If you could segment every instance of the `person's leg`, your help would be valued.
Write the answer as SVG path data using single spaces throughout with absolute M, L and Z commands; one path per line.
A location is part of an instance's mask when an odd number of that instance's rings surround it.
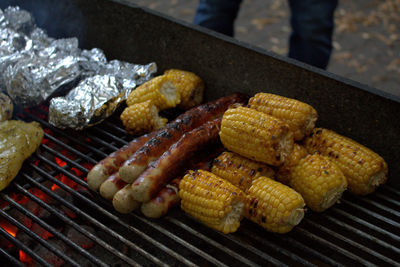
M 332 37 L 334 25 L 334 11 L 338 3 L 338 0 L 289 0 L 289 4 L 291 9 L 291 20 L 292 32 L 289 43 L 289 57 L 296 59 L 323 69 L 327 67 L 332 49 Z
M 236 19 L 240 6 L 241 0 L 200 0 L 199 6 L 198 6 L 194 20 L 194 24 L 200 25 L 218 32 L 225 34 L 229 36 L 233 36 L 234 32 L 234 20 Z

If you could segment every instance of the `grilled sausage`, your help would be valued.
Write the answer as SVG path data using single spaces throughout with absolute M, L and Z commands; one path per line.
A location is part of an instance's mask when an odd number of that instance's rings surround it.
M 140 206 L 140 202 L 136 201 L 133 197 L 133 192 L 132 188 L 130 184 L 127 184 L 120 190 L 114 195 L 112 202 L 114 209 L 119 212 L 122 213 L 126 214 L 131 212 Z
M 121 180 L 119 176 L 118 172 L 117 172 L 107 178 L 101 185 L 99 189 L 99 192 L 102 197 L 108 200 L 112 200 L 115 194 L 124 187 L 127 183 Z
M 178 204 L 180 200 L 179 193 L 178 194 L 179 182 L 181 181 L 181 177 L 174 179 L 168 184 L 163 188 L 159 192 L 156 197 L 145 203 L 142 203 L 141 207 L 141 211 L 146 217 L 153 218 L 159 218 L 165 215 L 170 209 Z
M 128 183 L 133 183 L 140 174 L 147 168 L 148 164 L 158 158 L 173 144 L 181 138 L 183 134 L 203 124 L 207 121 L 220 117 L 230 105 L 237 103 L 243 103 L 247 102 L 248 98 L 245 94 L 236 93 L 230 96 L 223 97 L 215 101 L 206 103 L 191 109 L 178 117 L 174 122 L 170 123 L 154 137 L 150 139 L 147 143 L 132 155 L 123 165 L 119 170 L 120 178 Z
M 94 166 L 88 174 L 87 179 L 88 186 L 93 190 L 97 191 L 102 183 L 111 175 L 116 172 L 117 172 L 120 167 L 128 158 L 131 155 L 135 152 L 141 147 L 151 138 L 157 134 L 157 132 L 153 132 L 142 136 L 135 139 L 120 149 L 114 152 Z
M 179 177 L 174 179 L 158 192 L 156 196 L 148 202 L 142 203 L 141 208 L 142 213 L 147 217 L 152 218 L 159 218 L 167 214 L 169 210 L 178 205 L 180 201 L 179 193 L 178 192 L 179 187 L 179 183 L 183 177 Z M 204 161 L 202 156 L 198 157 L 196 154 L 192 168 L 194 170 L 201 169 L 210 171 L 212 165 L 212 161 L 217 155 L 221 154 L 223 150 L 222 145 L 220 147 L 211 151 L 204 151 Z
M 221 117 L 207 122 L 203 125 L 189 132 L 185 133 L 179 141 L 174 144 L 156 161 L 149 164 L 149 166 L 132 185 L 134 198 L 138 201 L 142 202 L 146 202 L 155 197 L 161 188 L 170 180 L 175 177 L 186 168 L 191 159 L 203 148 L 219 141 L 219 137 L 218 134 L 221 121 Z

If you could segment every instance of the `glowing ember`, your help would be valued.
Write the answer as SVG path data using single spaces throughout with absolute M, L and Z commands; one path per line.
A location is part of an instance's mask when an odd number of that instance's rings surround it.
M 59 189 L 61 187 L 57 186 L 59 185 L 53 184 L 51 188 L 52 191 L 55 191 Z
M 15 226 L 11 224 L 7 221 L 3 220 L 5 219 L 0 219 L 0 227 L 2 228 L 11 235 L 11 236 L 16 237 L 16 236 L 18 232 L 18 228 Z
M 20 261 L 24 263 L 29 266 L 32 266 L 34 263 L 31 257 L 27 255 L 24 251 L 20 250 L 19 253 L 19 255 Z
M 57 164 L 61 167 L 63 167 L 67 165 L 67 163 L 59 158 L 57 157 L 55 157 L 55 160 Z
M 83 172 L 74 167 L 70 169 L 75 173 L 76 176 L 81 177 L 83 174 Z
M 47 203 L 49 199 L 49 196 L 48 196 L 43 192 L 40 190 L 36 188 L 30 188 L 32 189 L 27 190 L 31 193 L 42 200 L 43 201 Z

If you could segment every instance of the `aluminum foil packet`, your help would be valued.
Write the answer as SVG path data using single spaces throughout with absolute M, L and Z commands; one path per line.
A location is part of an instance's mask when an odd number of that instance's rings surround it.
M 17 7 L 9 7 L 5 11 L 0 13 L 0 35 L 1 39 L 0 48 L 0 86 L 6 89 L 9 95 L 18 106 L 29 107 L 34 106 L 45 100 L 61 87 L 78 79 L 81 73 L 79 62 L 79 58 L 81 51 L 78 47 L 78 39 L 72 38 L 55 40 L 48 37 L 44 31 L 36 26 L 30 13 Z
M 108 64 L 105 64 L 102 68 L 100 74 L 86 78 L 82 81 L 64 97 L 58 97 L 54 98 L 50 101 L 49 114 L 49 122 L 53 125 L 59 128 L 71 128 L 79 130 L 99 123 L 112 114 L 116 109 L 127 97 L 132 90 L 138 85 L 150 79 L 157 70 L 156 64 L 152 63 L 145 65 L 136 65 L 119 61 L 112 61 Z
M 66 128 L 82 129 L 100 122 L 113 113 L 120 103 L 125 100 L 132 89 L 150 79 L 157 70 L 156 63 L 145 65 L 137 65 L 117 60 L 107 61 L 105 54 L 101 49 L 81 50 L 78 46 L 78 38 L 55 39 L 48 37 L 45 31 L 37 27 L 30 13 L 17 7 L 10 7 L 0 12 L 0 87 L 5 89 L 16 105 L 24 107 L 32 107 L 57 95 L 64 95 L 66 91 L 72 90 L 64 97 L 58 97 L 51 100 L 49 110 L 49 122 L 57 127 Z M 77 83 L 78 85 L 71 90 Z

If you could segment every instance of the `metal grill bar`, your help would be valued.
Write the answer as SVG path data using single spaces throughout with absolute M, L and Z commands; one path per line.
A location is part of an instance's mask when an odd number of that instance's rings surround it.
M 375 251 L 364 246 L 359 243 L 355 242 L 354 241 L 327 228 L 319 224 L 307 219 L 304 221 L 319 229 L 338 239 L 339 239 L 359 249 L 382 260 L 390 264 L 395 265 L 396 263 L 392 260 L 379 253 L 375 252 Z
M 86 160 L 91 163 L 96 164 L 97 162 L 97 161 L 91 158 L 86 155 L 75 149 L 70 146 L 66 145 L 65 143 L 60 141 L 52 136 L 45 133 L 44 136 L 45 138 L 49 139 L 53 142 L 71 152 Z
M 50 267 L 52 266 L 35 253 L 28 247 L 20 241 L 11 235 L 1 227 L 0 228 L 0 232 L 4 237 L 15 245 L 21 250 L 25 252 L 27 254 L 33 259 L 44 266 L 46 266 Z
M 221 245 L 213 240 L 198 232 L 193 229 L 187 225 L 176 220 L 170 217 L 165 218 L 172 222 L 180 227 L 184 229 L 188 232 L 203 240 L 217 248 L 226 252 L 238 260 L 247 265 L 258 266 L 260 266 L 259 265 L 249 260 L 229 249 Z M 271 262 L 277 265 L 278 266 L 285 266 L 277 261 L 271 257 Z
M 360 219 L 355 216 L 337 208 L 333 207 L 331 210 L 339 214 L 352 220 L 353 221 L 365 226 L 387 237 L 392 239 L 393 240 L 400 242 L 400 237 L 399 237 L 392 233 L 370 223 L 364 220 Z
M 124 145 L 125 145 L 129 142 L 127 141 L 126 141 L 116 136 L 111 134 L 106 131 L 105 131 L 99 127 L 97 127 L 94 129 L 97 133 L 98 132 L 115 140 L 119 142 Z
M 358 234 L 364 238 L 367 239 L 372 242 L 375 242 L 384 247 L 387 249 L 391 250 L 395 253 L 396 253 L 400 254 L 400 249 L 381 240 L 374 237 L 367 233 L 356 228 L 328 215 L 326 215 L 325 218 L 334 223 L 346 229 Z
M 316 250 L 311 248 L 308 246 L 307 246 L 306 242 L 302 243 L 292 238 L 284 236 L 282 236 L 281 239 L 286 241 L 286 243 L 290 243 L 294 245 L 298 248 L 302 250 L 306 253 L 315 257 L 322 261 L 327 263 L 332 266 L 343 267 L 345 266 L 336 261 L 337 260 L 332 259 L 326 255 L 322 254 Z
M 97 154 L 101 156 L 101 157 L 105 157 L 109 155 L 105 153 L 104 152 L 78 140 L 73 138 L 67 134 L 43 120 L 28 113 L 26 113 L 30 118 L 36 120 L 42 124 L 43 125 L 50 129 L 55 133 L 68 139 L 69 140 L 74 142 Z
M 59 157 L 60 158 L 64 161 L 76 168 L 82 171 L 87 174 L 90 171 L 78 163 L 79 162 L 83 161 L 79 158 L 75 161 L 74 161 L 63 155 L 46 145 L 42 144 L 41 147 L 48 151 L 55 156 Z M 39 155 L 37 152 L 36 155 Z M 79 180 L 83 181 L 80 179 L 79 179 Z M 83 183 L 82 185 L 84 186 Z
M 321 244 L 336 250 L 336 251 L 342 253 L 340 254 L 344 255 L 350 259 L 352 259 L 364 265 L 373 265 L 373 263 L 371 263 L 348 251 L 335 244 L 324 239 L 298 226 L 293 230 L 303 235 L 312 240 L 316 241 Z
M 98 259 L 81 247 L 77 245 L 69 239 L 55 229 L 39 218 L 24 208 L 23 207 L 8 196 L 2 193 L 1 194 L 1 195 L 5 200 L 9 202 L 26 216 L 30 218 L 37 223 L 46 230 L 48 231 L 63 241 L 71 247 L 87 258 L 98 266 L 106 266 L 108 265 Z
M 14 266 L 26 267 L 25 266 L 25 265 L 21 263 L 21 262 L 17 260 L 8 253 L 6 252 L 1 248 L 0 249 L 0 254 L 6 257 L 13 265 Z
M 398 223 L 388 218 L 378 214 L 370 211 L 365 208 L 358 205 L 345 199 L 342 199 L 341 201 L 346 204 L 363 212 L 373 217 L 393 226 L 397 228 L 400 228 L 400 223 Z
M 172 256 L 185 263 L 191 266 L 192 262 L 184 258 L 172 250 L 166 247 L 157 241 L 144 234 L 140 231 L 124 223 L 117 217 L 108 212 L 101 207 L 81 195 L 50 175 L 45 172 L 41 169 L 33 164 L 31 164 L 31 168 L 32 167 L 39 172 L 44 176 L 65 190 L 73 195 L 78 197 L 97 210 L 101 212 L 105 215 L 111 218 L 116 222 L 120 224 L 139 235 L 143 238 L 157 246 Z M 42 157 L 44 161 L 70 178 L 75 180 L 79 178 L 61 168 L 57 165 L 46 159 Z M 75 211 L 77 209 L 69 203 L 65 204 L 70 206 L 71 210 Z M 128 246 L 134 245 L 127 240 L 125 241 Z M 151 256 L 143 250 L 144 256 L 149 256 L 153 258 L 153 256 Z M 110 231 L 108 228 L 104 227 L 106 231 Z M 119 240 L 124 239 L 120 235 Z M 148 221 L 144 221 L 145 223 L 150 224 Z M 78 209 L 77 214 L 81 211 Z M 165 233 L 162 229 L 160 232 Z M 92 220 L 89 216 L 88 220 Z M 136 246 L 132 247 L 135 249 Z M 140 217 L 136 217 L 140 219 Z
M 8 220 L 13 224 L 23 231 L 33 239 L 41 244 L 49 250 L 73 266 L 81 266 L 76 262 L 68 257 L 61 251 L 55 247 L 50 245 L 51 244 L 47 242 L 38 235 L 19 222 L 2 210 L 0 208 L 0 215 L 2 216 Z
M 241 231 L 247 236 L 251 237 L 251 238 L 256 240 L 261 243 L 265 246 L 275 251 L 291 258 L 297 262 L 305 266 L 315 266 L 315 265 L 301 258 L 292 252 L 290 252 L 287 250 L 281 247 L 277 247 L 276 244 L 274 244 L 265 239 L 262 238 L 256 235 L 255 235 L 248 230 L 246 229 L 242 229 L 239 231 Z M 233 236 L 229 236 L 230 239 L 237 243 L 243 244 Z M 245 247 L 249 247 L 246 249 L 257 250 L 253 247 L 247 246 Z
M 81 227 L 69 218 L 50 206 L 46 203 L 32 194 L 21 186 L 15 182 L 17 189 L 26 195 L 31 199 L 43 207 L 74 228 L 113 254 L 128 263 L 134 266 L 141 266 L 139 264 L 114 248 L 85 229 Z M 45 187 L 41 186 L 41 184 L 36 182 L 36 181 L 25 174 L 23 175 L 31 182 L 37 186 L 43 191 L 47 191 Z M 62 198 L 50 193 L 50 195 L 64 204 L 69 203 L 65 201 L 60 201 Z

